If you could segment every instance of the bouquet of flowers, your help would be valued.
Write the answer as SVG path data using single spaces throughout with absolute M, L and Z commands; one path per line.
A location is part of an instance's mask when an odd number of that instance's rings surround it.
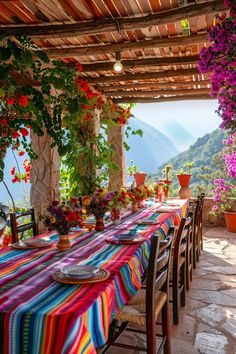
M 48 228 L 49 230 L 53 230 L 53 229 L 57 230 L 59 235 L 64 235 L 68 233 L 71 227 L 82 226 L 83 222 L 82 211 L 79 203 L 77 198 L 71 198 L 69 202 L 64 202 L 60 204 L 59 201 L 53 201 L 51 205 L 48 207 L 46 215 L 41 215 L 40 218 Z
M 111 193 L 111 199 L 109 203 L 109 205 L 112 209 L 114 208 L 118 210 L 120 210 L 123 208 L 127 207 L 130 201 L 129 195 L 127 191 L 124 189 L 123 188 L 120 192 L 116 191 Z
M 129 197 L 132 203 L 136 203 L 140 202 L 146 198 L 147 196 L 147 191 L 145 186 L 139 186 L 135 187 L 131 187 L 128 193 L 129 195 Z
M 96 190 L 90 199 L 89 204 L 87 198 L 85 204 L 87 209 L 89 213 L 94 214 L 95 217 L 103 217 L 106 212 L 110 209 L 110 202 L 112 198 L 112 193 L 107 193 L 105 190 L 101 189 Z

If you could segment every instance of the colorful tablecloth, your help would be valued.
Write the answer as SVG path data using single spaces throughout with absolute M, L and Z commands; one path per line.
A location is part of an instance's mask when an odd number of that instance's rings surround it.
M 157 205 L 153 205 L 134 214 L 127 214 L 121 224 L 108 227 L 104 232 L 100 233 L 81 231 L 74 232 L 69 235 L 72 248 L 65 252 L 60 252 L 55 248 L 58 237 L 55 233 L 45 234 L 39 237 L 47 237 L 54 242 L 50 248 L 42 249 L 19 250 L 10 247 L 0 250 L 0 354 L 7 354 L 68 354 L 81 353 L 85 354 L 96 353 L 96 348 L 100 347 L 105 343 L 108 336 L 109 325 L 114 315 L 137 291 L 141 285 L 141 277 L 147 267 L 151 235 L 156 232 L 165 237 L 171 224 L 177 225 L 182 215 L 186 214 L 187 200 L 178 201 L 178 205 L 171 212 L 158 213 Z M 52 278 L 52 274 L 63 266 L 73 263 L 91 265 L 101 267 L 110 271 L 111 276 L 107 280 L 94 284 L 72 285 L 65 285 L 55 282 Z M 105 238 L 122 232 L 138 233 L 147 239 L 143 243 L 131 245 L 116 245 L 105 242 Z M 136 225 L 135 221 L 144 218 L 158 219 L 160 225 Z

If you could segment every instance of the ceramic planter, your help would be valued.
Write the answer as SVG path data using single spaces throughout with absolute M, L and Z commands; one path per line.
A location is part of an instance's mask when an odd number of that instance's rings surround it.
M 136 186 L 144 185 L 147 174 L 145 173 L 135 173 L 134 175 L 133 173 L 134 180 L 135 178 Z
M 70 242 L 69 240 L 69 236 L 67 235 L 59 235 L 59 240 L 57 244 L 56 245 L 57 249 L 61 252 L 66 251 L 71 248 Z
M 181 175 L 177 175 L 177 177 L 179 181 L 180 186 L 183 187 L 188 187 L 190 183 L 191 175 L 192 174 L 179 174 Z
M 225 218 L 227 231 L 231 232 L 236 233 L 236 212 L 224 212 L 224 216 Z

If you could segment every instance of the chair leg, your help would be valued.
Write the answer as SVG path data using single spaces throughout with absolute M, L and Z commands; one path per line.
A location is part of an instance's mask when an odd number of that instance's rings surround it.
M 171 338 L 170 333 L 169 314 L 169 302 L 168 299 L 162 309 L 162 330 L 163 338 L 166 338 L 163 350 L 164 352 L 164 354 L 171 354 Z
M 185 265 L 186 281 L 186 290 L 188 291 L 190 288 L 190 269 L 189 271 L 190 267 L 190 253 L 188 248 L 187 253 Z
M 186 273 L 185 275 L 186 267 L 184 262 L 182 266 L 181 265 L 180 274 L 180 283 L 181 289 L 180 298 L 180 302 L 182 307 L 185 307 L 186 303 Z
M 179 322 L 179 273 L 177 269 L 178 268 L 173 268 L 173 280 L 172 289 L 173 311 L 173 322 L 174 324 L 178 324 Z

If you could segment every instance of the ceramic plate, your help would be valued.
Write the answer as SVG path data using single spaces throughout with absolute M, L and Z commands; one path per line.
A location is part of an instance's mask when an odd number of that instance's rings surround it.
M 65 275 L 69 276 L 70 277 L 81 279 L 87 279 L 93 277 L 95 273 L 99 270 L 97 267 L 92 266 L 82 265 L 73 264 L 71 265 L 65 266 L 61 268 L 61 272 Z
M 43 239 L 35 238 L 31 238 L 23 240 L 20 242 L 27 246 L 33 246 L 45 244 L 50 244 L 51 242 L 51 241 Z
M 114 235 L 114 239 L 121 240 L 128 240 L 126 241 L 132 240 L 136 237 L 135 236 L 134 234 L 117 234 L 119 235 Z
M 149 225 L 152 225 L 158 224 L 161 223 L 157 220 L 147 219 L 139 219 L 141 220 L 138 220 L 134 223 L 138 224 Z

